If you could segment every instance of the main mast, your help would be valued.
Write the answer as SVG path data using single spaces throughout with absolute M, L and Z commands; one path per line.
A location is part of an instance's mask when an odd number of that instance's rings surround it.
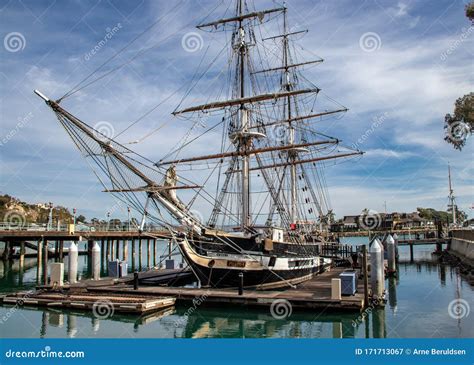
M 223 204 L 225 197 L 233 193 L 239 206 L 232 205 L 240 228 L 244 233 L 254 222 L 251 210 L 251 171 L 261 171 L 264 182 L 267 186 L 272 199 L 271 213 L 276 206 L 283 224 L 298 222 L 299 213 L 298 200 L 298 169 L 303 170 L 302 164 L 360 155 L 360 151 L 319 156 L 318 144 L 324 149 L 323 145 L 339 144 L 338 140 L 332 138 L 314 142 L 297 137 L 296 129 L 299 125 L 324 116 L 347 111 L 346 108 L 316 112 L 305 110 L 301 115 L 299 109 L 299 97 L 310 97 L 319 93 L 320 89 L 311 83 L 301 90 L 295 86 L 297 78 L 293 70 L 303 66 L 322 62 L 322 59 L 297 63 L 293 62 L 289 46 L 289 37 L 307 32 L 303 31 L 290 32 L 288 28 L 286 7 L 249 12 L 245 4 L 245 0 L 236 0 L 234 16 L 198 25 L 198 29 L 207 28 L 216 29 L 231 24 L 233 33 L 232 45 L 235 62 L 232 67 L 235 75 L 232 87 L 232 99 L 216 100 L 175 110 L 172 114 L 176 116 L 188 113 L 196 113 L 197 117 L 220 110 L 230 111 L 229 138 L 232 145 L 232 151 L 200 156 L 181 157 L 166 161 L 160 161 L 158 165 L 189 163 L 214 159 L 230 158 L 229 167 L 220 194 L 216 199 L 209 225 L 214 226 L 220 213 L 225 217 L 227 213 L 223 213 Z M 283 13 L 283 34 L 262 39 L 262 41 L 282 38 L 283 50 L 281 66 L 258 70 L 254 70 L 249 50 L 249 46 L 258 46 L 251 27 L 255 18 L 262 22 L 265 16 L 275 13 Z M 266 137 L 267 128 L 276 125 L 285 126 L 289 134 L 285 144 L 272 145 L 279 140 L 268 140 L 268 145 L 254 147 L 254 140 Z M 274 71 L 281 72 L 281 79 L 278 91 L 274 92 L 270 89 L 263 91 L 254 85 L 256 74 L 265 73 L 265 77 L 271 78 Z M 278 100 L 283 101 L 281 112 L 282 119 L 273 119 L 260 110 L 271 102 L 274 106 Z M 273 182 L 267 169 L 283 169 L 283 175 Z M 228 191 L 229 181 L 234 181 L 236 189 Z M 309 158 L 301 159 L 300 152 L 309 152 Z M 251 165 L 253 155 L 257 155 L 257 165 Z M 289 189 L 287 200 L 283 194 L 285 185 Z M 267 159 L 260 159 L 259 154 L 270 153 Z M 312 191 L 306 176 L 304 176 L 308 190 Z M 251 115 L 255 112 L 256 123 L 252 123 Z M 274 153 L 282 150 L 282 154 Z M 317 200 L 312 192 L 313 200 Z
M 241 182 L 242 186 L 241 190 L 242 196 L 242 210 L 241 225 L 242 231 L 251 224 L 250 214 L 250 187 L 249 164 L 249 155 L 245 152 L 242 158 L 242 178 Z M 245 99 L 245 55 L 246 51 L 245 30 L 243 26 L 243 22 L 241 18 L 243 14 L 243 0 L 238 0 L 238 16 L 240 17 L 238 29 L 239 37 L 239 54 L 238 63 L 240 67 L 239 77 L 240 79 L 240 98 Z M 250 146 L 251 142 L 250 134 L 246 137 L 248 131 L 249 123 L 248 113 L 243 102 L 239 109 L 241 129 L 241 137 L 238 142 L 240 144 L 238 148 L 246 152 Z
M 290 172 L 290 188 L 291 192 L 290 201 L 290 223 L 295 223 L 297 219 L 297 177 L 296 165 L 294 162 L 297 156 L 297 149 L 289 150 Z M 292 86 L 290 80 L 289 61 L 288 63 L 289 52 L 287 22 L 287 8 L 283 12 L 283 51 L 285 83 L 284 88 L 287 92 L 291 92 Z M 295 129 L 291 121 L 289 123 L 289 144 L 293 145 L 295 141 Z M 287 120 L 291 120 L 292 116 L 291 103 L 291 95 L 288 95 L 287 100 Z

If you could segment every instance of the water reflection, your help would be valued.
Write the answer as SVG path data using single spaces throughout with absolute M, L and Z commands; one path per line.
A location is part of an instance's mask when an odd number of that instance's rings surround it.
M 201 307 L 189 315 L 187 307 L 183 306 L 167 311 L 140 316 L 114 314 L 112 318 L 102 319 L 94 317 L 91 313 L 66 310 L 39 309 L 27 308 L 13 311 L 10 319 L 2 325 L 2 332 L 11 337 L 164 337 L 202 338 L 207 337 L 259 338 L 266 337 L 347 338 L 423 337 L 469 337 L 474 335 L 471 318 L 456 320 L 449 316 L 447 309 L 450 302 L 456 298 L 462 298 L 469 302 L 474 302 L 474 292 L 466 280 L 461 278 L 457 268 L 425 259 L 416 263 L 400 262 L 397 268 L 398 273 L 397 277 L 387 278 L 387 305 L 385 309 L 373 309 L 361 320 L 357 320 L 359 314 L 311 312 L 295 312 L 288 318 L 279 321 L 272 317 L 267 309 L 255 310 L 247 310 L 231 307 L 218 309 Z M 36 265 L 36 259 L 26 258 L 22 266 L 18 261 L 0 261 L 0 283 L 1 291 L 17 290 L 23 284 L 23 289 L 35 286 L 37 278 L 42 276 Z M 87 276 L 87 256 L 80 256 L 79 270 L 82 277 Z M 138 244 L 138 255 L 128 255 L 141 266 L 143 251 Z M 0 318 L 14 307 L 0 307 Z M 37 331 L 32 334 L 29 322 L 38 326 Z M 398 325 L 402 319 L 405 325 Z M 436 321 L 436 328 L 432 325 Z
M 394 312 L 396 312 L 397 308 L 397 281 L 396 277 L 389 277 L 388 280 L 388 302 L 390 309 Z
M 192 338 L 224 337 L 243 338 L 260 338 L 264 337 L 305 338 L 329 337 L 340 338 L 355 338 L 357 329 L 353 324 L 358 314 L 334 314 L 328 315 L 314 314 L 312 321 L 306 313 L 294 313 L 286 319 L 274 319 L 268 311 L 262 310 L 237 310 L 227 311 L 207 308 L 203 308 L 194 312 L 187 317 L 183 337 Z M 185 315 L 186 307 L 177 311 L 177 315 Z

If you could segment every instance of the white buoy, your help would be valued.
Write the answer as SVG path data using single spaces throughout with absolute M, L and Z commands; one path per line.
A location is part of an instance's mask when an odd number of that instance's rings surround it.
M 97 242 L 96 241 L 93 245 L 91 253 L 91 262 L 92 276 L 93 280 L 99 280 L 100 278 L 100 253 L 101 251 L 99 246 Z
M 77 278 L 78 258 L 78 250 L 77 245 L 73 242 L 71 242 L 68 253 L 68 279 L 70 284 L 73 284 L 77 282 Z
M 396 272 L 396 259 L 395 242 L 394 238 L 390 235 L 389 234 L 386 241 L 387 249 L 388 270 L 388 274 L 392 274 Z
M 373 296 L 380 298 L 383 296 L 384 288 L 384 278 L 383 257 L 383 247 L 381 243 L 377 237 L 373 242 L 370 248 L 371 275 L 371 288 Z

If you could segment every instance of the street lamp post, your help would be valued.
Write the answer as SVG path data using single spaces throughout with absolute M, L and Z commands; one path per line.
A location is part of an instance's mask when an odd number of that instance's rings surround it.
M 51 231 L 52 230 L 53 216 L 53 203 L 51 202 L 49 202 L 49 210 L 50 208 L 48 219 L 47 227 L 47 231 Z
M 130 231 L 130 207 L 127 207 L 128 215 L 128 231 Z
M 75 226 L 76 222 L 76 215 L 77 211 L 76 208 L 73 208 L 73 223 Z
M 107 227 L 106 231 L 109 231 L 110 219 L 110 212 L 107 212 Z

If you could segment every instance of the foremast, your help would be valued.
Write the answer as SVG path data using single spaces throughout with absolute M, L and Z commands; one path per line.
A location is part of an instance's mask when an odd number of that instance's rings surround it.
M 200 187 L 196 185 L 184 185 L 180 186 L 174 185 L 167 186 L 166 181 L 162 184 L 158 183 L 139 168 L 136 163 L 124 153 L 134 153 L 112 139 L 103 135 L 60 106 L 58 102 L 50 99 L 39 91 L 33 91 L 51 108 L 78 148 L 86 157 L 91 157 L 99 168 L 105 172 L 112 188 L 104 190 L 107 192 L 124 194 L 131 204 L 137 203 L 131 195 L 138 192 L 146 194 L 146 200 L 141 209 L 143 216 L 139 229 L 143 230 L 146 217 L 152 200 L 156 201 L 168 211 L 175 219 L 191 229 L 197 234 L 201 234 L 205 227 L 188 211 L 184 205 L 173 199 L 170 191 L 182 189 L 195 189 Z M 135 186 L 137 177 L 145 186 Z M 99 178 L 100 182 L 106 187 L 106 182 Z M 117 171 L 119 166 L 125 171 Z M 159 177 L 159 171 L 153 170 Z M 97 158 L 99 156 L 103 157 L 103 161 Z M 150 172 L 152 167 L 146 167 Z M 161 173 L 164 177 L 167 175 Z

